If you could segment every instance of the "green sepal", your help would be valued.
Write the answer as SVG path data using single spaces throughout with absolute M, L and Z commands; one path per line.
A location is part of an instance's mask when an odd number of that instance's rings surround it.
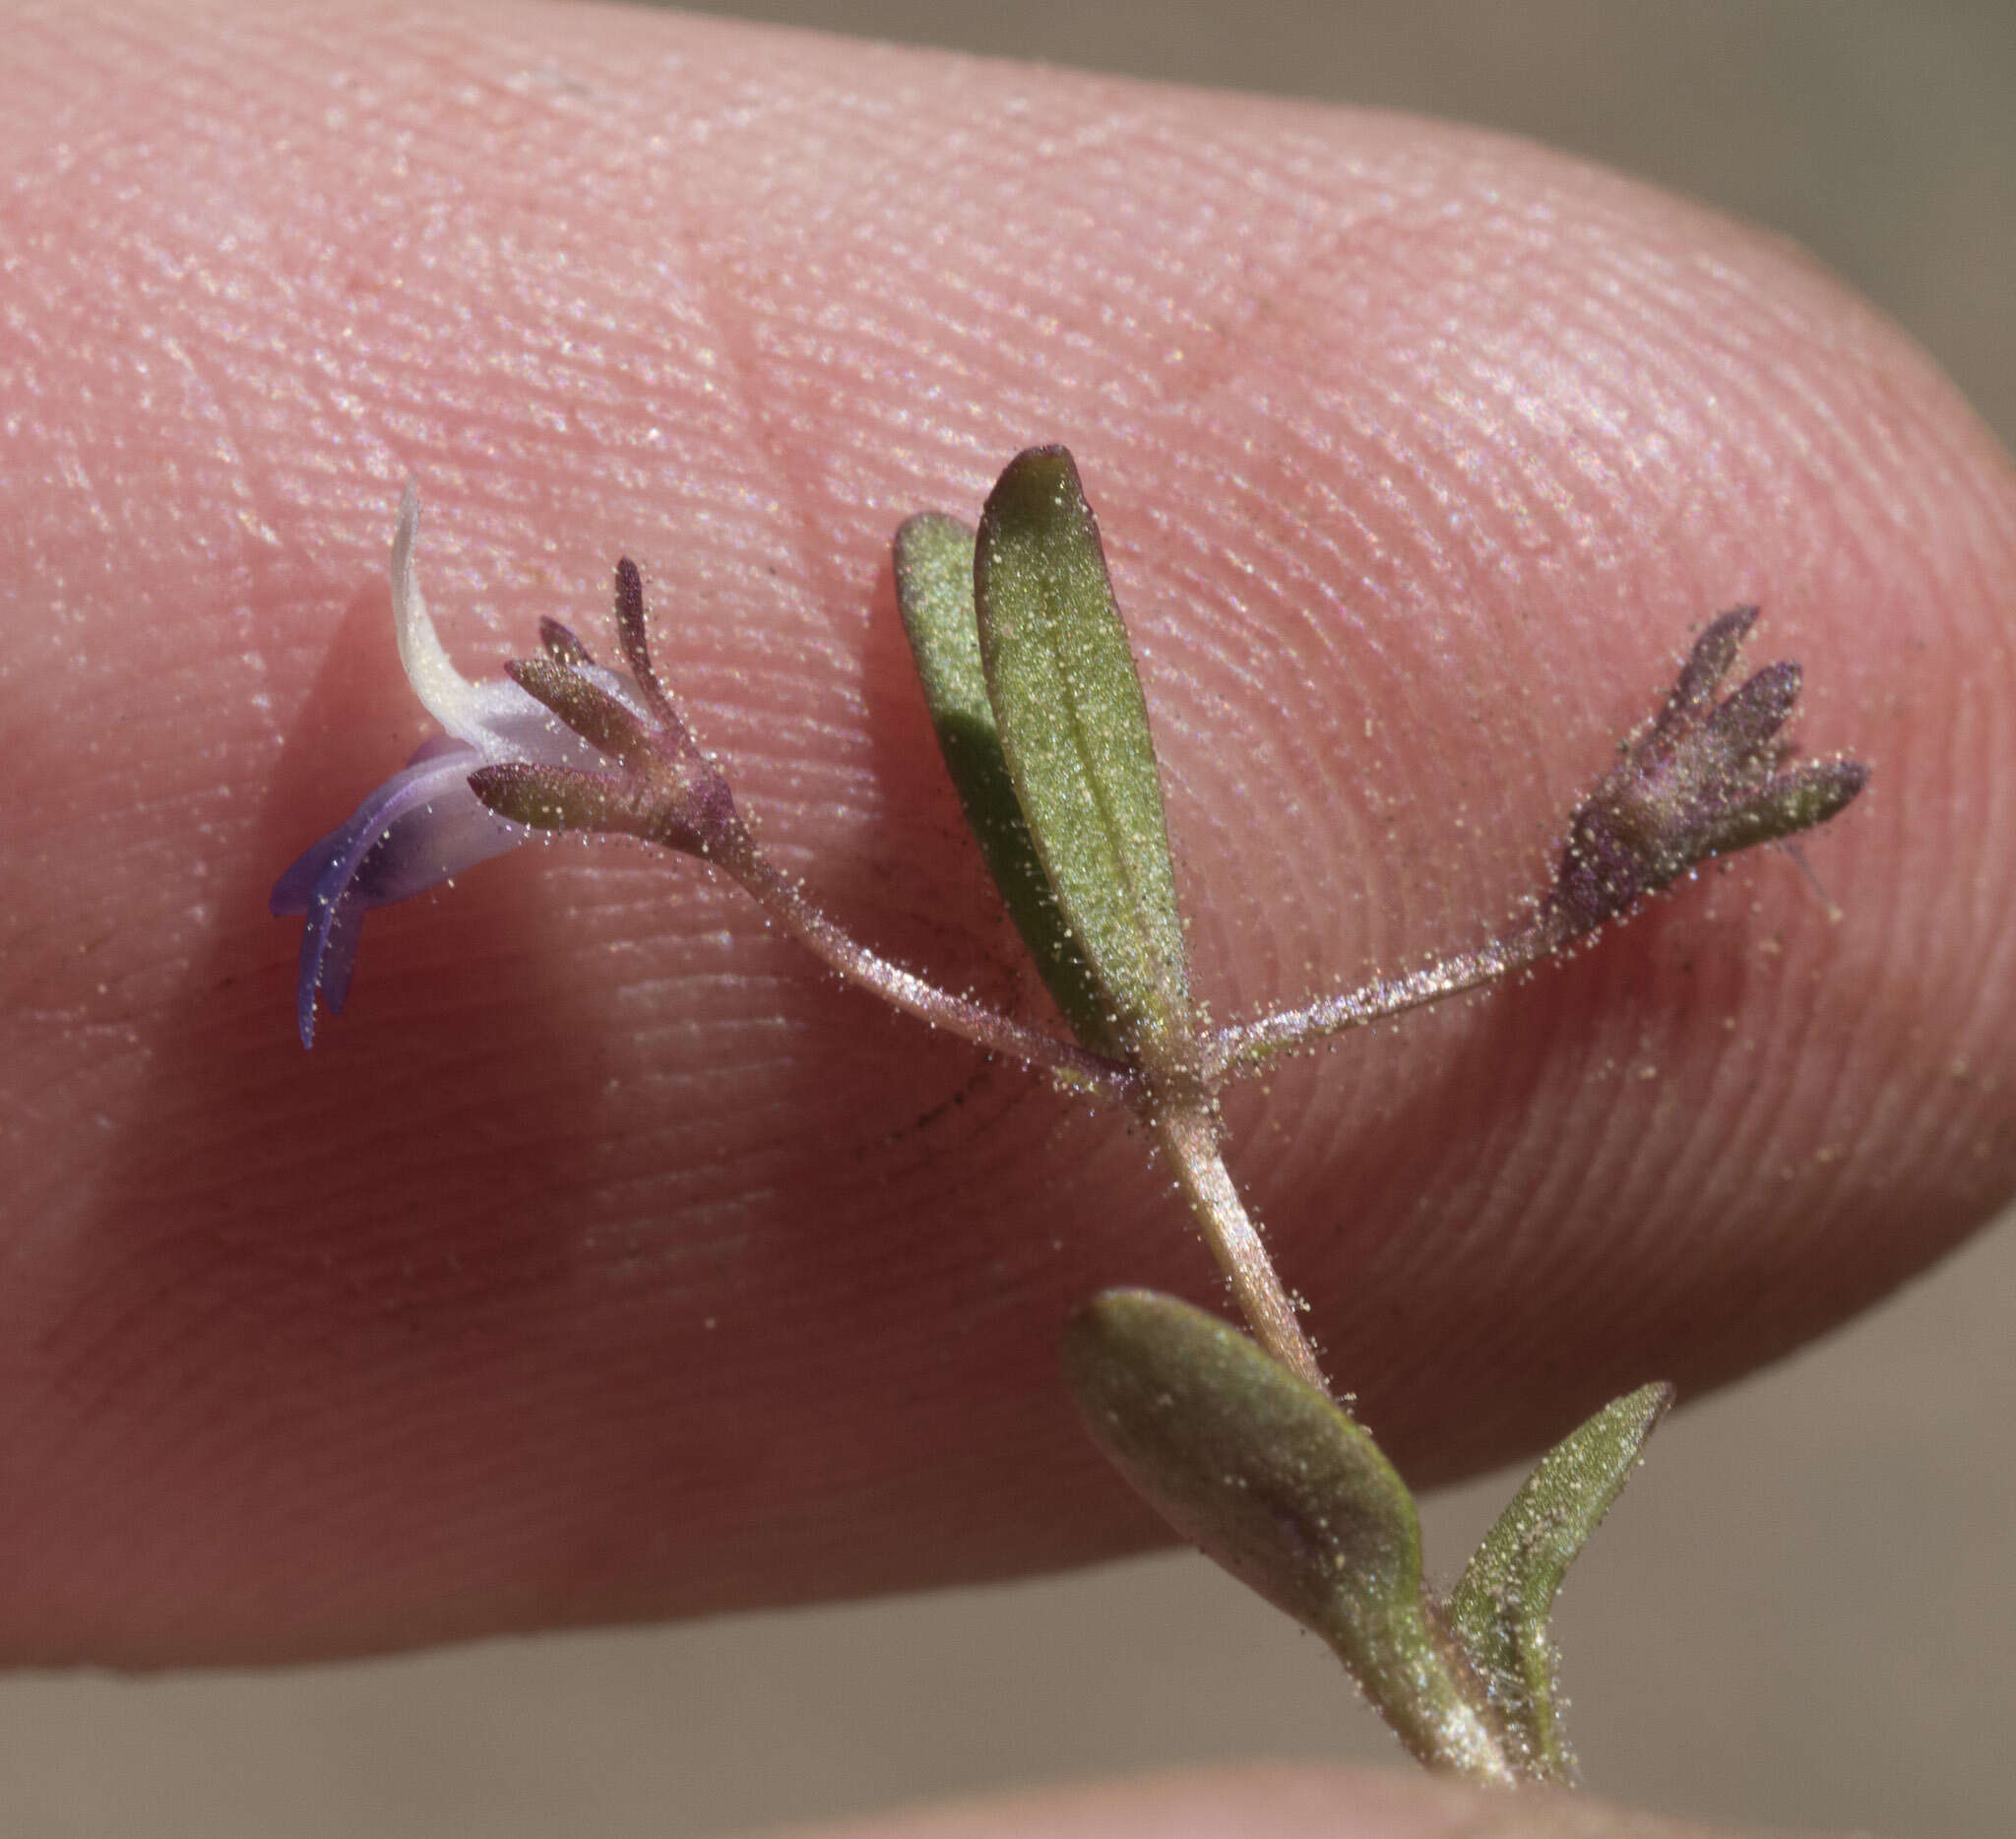
M 1097 1053 L 1115 1054 L 1121 1049 L 1096 981 L 1060 913 L 1022 812 L 1002 748 L 981 665 L 974 584 L 976 532 L 946 513 L 925 513 L 907 519 L 896 536 L 894 551 L 898 603 L 941 753 L 983 859 L 1055 1003 L 1084 1046 Z
M 1577 1775 L 1556 1703 L 1555 1655 L 1547 1628 L 1553 1603 L 1568 1566 L 1597 1528 L 1639 1461 L 1646 1440 L 1674 1400 L 1672 1386 L 1653 1382 L 1606 1406 L 1544 1455 L 1479 1548 L 1448 1603 L 1449 1621 L 1505 1719 L 1525 1772 L 1539 1779 L 1571 1784 Z
M 634 816 L 628 786 L 606 774 L 526 761 L 510 761 L 479 766 L 470 777 L 470 787 L 481 802 L 498 816 L 536 830 L 597 832 L 631 829 Z
M 1061 914 L 1091 969 L 1114 1039 L 1154 1075 L 1187 1066 L 1193 1047 L 1186 950 L 1179 919 L 1159 776 L 1142 689 L 1108 578 L 1098 530 L 1070 455 L 1061 446 L 1030 449 L 1009 464 L 986 502 L 978 530 L 975 576 L 979 644 L 988 695 L 1017 799 Z
M 1095 1441 L 1147 1501 L 1186 1540 L 1331 1646 L 1410 1750 L 1428 1765 L 1497 1782 L 1512 1779 L 1495 1732 L 1467 1692 L 1453 1646 L 1422 1587 L 1418 1519 L 1411 1492 L 1366 1431 L 1334 1402 L 1222 1319 L 1166 1295 L 1129 1290 L 1102 1293 L 1071 1319 L 1064 1342 L 1065 1375 Z
M 627 707 L 577 667 L 555 661 L 550 655 L 508 663 L 505 671 L 523 689 L 558 717 L 572 730 L 620 764 L 629 765 L 648 757 L 651 751 L 649 731 Z

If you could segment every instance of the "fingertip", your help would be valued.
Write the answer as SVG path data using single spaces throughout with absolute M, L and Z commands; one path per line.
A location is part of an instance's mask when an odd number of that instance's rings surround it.
M 970 518 L 1010 454 L 1066 440 L 1082 464 L 1146 674 L 1201 982 L 1224 1014 L 1473 942 L 1544 878 L 1561 826 L 1717 607 L 1761 602 L 1770 647 L 1803 666 L 1807 748 L 1871 760 L 1872 787 L 1814 849 L 1849 917 L 1836 927 L 1768 860 L 1677 896 L 1535 983 L 1240 1094 L 1232 1154 L 1328 1343 L 1364 1363 L 1372 1422 L 1428 1476 L 1501 1459 L 1655 1370 L 1705 1386 L 1836 1320 L 1968 1232 L 2016 1181 L 2016 957 L 2010 947 L 2016 489 L 1982 428 L 1910 343 L 1794 253 L 1696 208 L 1532 148 L 1434 124 L 978 64 L 616 9 L 399 14 L 222 7 L 102 20 L 89 60 L 38 22 L 9 69 L 41 385 L 63 420 L 24 421 L 18 573 L 48 606 L 89 605 L 93 644 L 37 629 L 5 683 L 19 737 L 11 1087 L 34 1133 L 10 1312 L 9 1426 L 47 1471 L 6 1541 L 26 1642 L 354 1644 L 541 1617 L 690 1610 L 1069 1562 L 1145 1536 L 1085 1449 L 1049 1375 L 1057 1317 L 1102 1282 L 1214 1282 L 1132 1142 L 855 1007 L 704 880 L 621 855 L 552 856 L 390 922 L 339 1041 L 303 1064 L 314 1000 L 257 903 L 291 847 L 406 756 L 412 709 L 382 643 L 387 501 L 400 478 L 426 477 L 431 569 L 461 655 L 524 653 L 544 613 L 604 607 L 611 554 L 643 556 L 696 707 L 809 887 L 946 981 L 1029 995 L 931 764 L 908 662 L 867 610 L 892 530 L 923 505 Z M 36 187 L 50 98 L 102 122 L 132 184 Z M 387 658 L 329 724 L 319 695 L 349 607 Z M 96 1365 L 137 1322 L 171 1353 L 119 1392 Z M 261 1326 L 255 1376 L 214 1360 L 220 1309 Z M 158 1571 L 119 1572 L 122 1528 L 173 1524 Z M 396 1586 L 351 1549 L 429 1553 L 425 1577 Z M 193 381 L 187 402 L 130 358 L 142 334 Z
M 1600 1802 L 1546 1791 L 1479 1791 L 1423 1775 L 1358 1768 L 1260 1765 L 1174 1773 L 1131 1781 L 1034 1791 L 1018 1797 L 791 1830 L 778 1839 L 1717 1839 L 1709 1829 L 1607 1807 Z

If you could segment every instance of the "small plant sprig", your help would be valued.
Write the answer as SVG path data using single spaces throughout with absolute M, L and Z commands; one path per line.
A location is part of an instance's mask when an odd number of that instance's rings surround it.
M 1252 1334 L 1171 1297 L 1122 1290 L 1092 1299 L 1066 1329 L 1065 1371 L 1095 1441 L 1175 1530 L 1329 1643 L 1410 1751 L 1429 1767 L 1496 1784 L 1574 1781 L 1546 1626 L 1561 1577 L 1621 1488 L 1673 1393 L 1651 1383 L 1604 1408 L 1544 1457 L 1445 1599 L 1424 1584 L 1416 1501 L 1368 1433 L 1333 1394 L 1222 1156 L 1219 1093 L 1274 1056 L 1484 984 L 1556 954 L 1710 857 L 1799 834 L 1838 814 L 1866 784 L 1867 768 L 1846 757 L 1796 763 L 1781 735 L 1799 692 L 1798 666 L 1776 663 L 1718 700 L 1756 609 L 1724 613 L 1697 640 L 1666 704 L 1573 813 L 1553 878 L 1510 931 L 1434 966 L 1247 1021 L 1212 1027 L 1194 1000 L 1147 710 L 1090 508 L 1067 451 L 1025 451 L 1002 473 L 976 529 L 939 512 L 910 518 L 895 539 L 899 603 L 943 755 L 980 851 L 1072 1036 L 1053 1036 L 932 984 L 859 943 L 772 865 L 650 658 L 641 577 L 627 558 L 615 568 L 615 627 L 624 669 L 598 666 L 572 630 L 543 620 L 540 656 L 509 665 L 505 680 L 470 684 L 440 647 L 413 570 L 418 508 L 409 488 L 392 551 L 393 603 L 402 659 L 416 694 L 445 730 L 276 883 L 273 912 L 305 917 L 296 1024 L 311 1046 L 317 997 L 343 1008 L 363 915 L 544 832 L 621 833 L 706 859 L 840 976 L 897 1007 L 1142 1119 L 1170 1169 Z

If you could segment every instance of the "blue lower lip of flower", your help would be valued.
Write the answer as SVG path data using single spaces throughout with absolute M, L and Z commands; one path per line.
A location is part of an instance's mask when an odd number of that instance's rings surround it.
M 416 894 L 484 859 L 506 853 L 535 833 L 492 813 L 469 791 L 469 776 L 484 759 L 473 746 L 439 736 L 419 749 L 408 766 L 372 793 L 347 821 L 304 852 L 274 884 L 269 909 L 277 917 L 305 916 L 297 987 L 297 1024 L 303 1047 L 312 1046 L 317 992 L 333 1014 L 342 1011 L 354 965 L 364 912 Z

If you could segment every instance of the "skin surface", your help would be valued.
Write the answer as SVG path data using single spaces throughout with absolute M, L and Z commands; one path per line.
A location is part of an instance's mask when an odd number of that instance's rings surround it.
M 1698 1392 L 1834 1323 L 1953 1244 L 2012 1189 L 2011 719 L 2016 490 L 2006 462 L 1924 359 L 1789 247 L 1535 149 L 1411 121 L 1171 92 L 618 11 L 334 8 L 283 19 L 240 7 L 26 16 L 0 64 L 0 435 L 5 847 L 0 853 L 0 1649 L 15 1659 L 270 1659 L 1006 1574 L 1127 1551 L 1157 1534 L 1077 1429 L 1054 1369 L 1062 1316 L 1102 1284 L 1220 1294 L 1208 1259 L 1131 1133 L 834 986 L 694 864 L 616 845 L 529 850 L 368 923 L 351 1006 L 304 1056 L 291 1031 L 296 927 L 264 917 L 272 876 L 402 761 L 426 729 L 393 659 L 384 560 L 402 481 L 421 481 L 423 580 L 466 669 L 529 654 L 546 612 L 605 650 L 608 566 L 625 551 L 645 567 L 660 656 L 780 860 L 863 936 L 943 981 L 1041 1014 L 945 785 L 895 619 L 887 542 L 914 509 L 971 515 L 1014 450 L 1060 439 L 1078 455 L 1143 659 L 1201 989 L 1224 1016 L 1475 941 L 1539 885 L 1569 809 L 1657 701 L 1698 622 L 1743 600 L 1767 609 L 1754 655 L 1805 666 L 1804 744 L 1872 760 L 1872 790 L 1807 852 L 1842 920 L 1778 856 L 1704 877 L 1559 970 L 1234 1093 L 1230 1154 L 1334 1375 L 1409 1475 L 1427 1484 L 1539 1445 L 1602 1400 L 1654 1375 Z M 1455 1830 L 1414 1798 L 1391 1830 Z
M 795 1831 L 779 1839 L 1240 1839 L 1261 1832 L 1273 1839 L 1716 1839 L 1708 1828 L 1631 1812 L 1556 1793 L 1488 1797 L 1429 1780 L 1357 1769 L 1259 1767 L 1144 1779 L 1121 1787 L 1085 1787 L 1046 1791 L 1011 1800 Z

